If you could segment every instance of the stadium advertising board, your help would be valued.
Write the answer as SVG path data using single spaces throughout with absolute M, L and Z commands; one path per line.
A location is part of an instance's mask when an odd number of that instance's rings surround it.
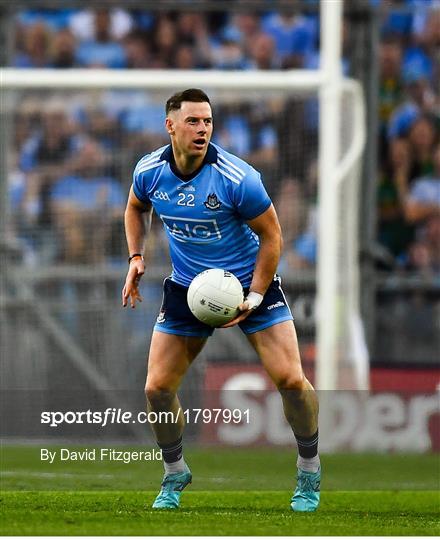
M 371 376 L 373 388 L 371 392 L 338 391 L 320 393 L 320 447 L 322 452 L 345 451 L 388 451 L 427 452 L 440 450 L 440 431 L 439 426 L 440 408 L 439 392 L 435 385 L 438 375 L 436 371 L 412 373 L 407 371 L 391 373 L 387 380 L 392 381 L 386 389 L 383 385 L 375 387 L 375 381 L 384 380 L 383 375 L 373 371 Z M 248 411 L 249 421 L 238 424 L 217 422 L 203 425 L 202 440 L 207 443 L 244 446 L 257 444 L 278 445 L 291 445 L 293 440 L 290 428 L 284 417 L 278 392 L 260 365 L 245 367 L 234 364 L 208 366 L 205 379 L 206 407 Z

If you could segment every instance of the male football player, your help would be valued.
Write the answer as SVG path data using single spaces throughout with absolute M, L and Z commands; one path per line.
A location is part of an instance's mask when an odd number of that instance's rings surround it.
M 247 163 L 210 142 L 213 129 L 213 120 L 209 98 L 201 89 L 188 89 L 169 98 L 166 104 L 166 127 L 172 143 L 143 157 L 136 166 L 125 212 L 125 225 L 129 254 L 129 267 L 122 295 L 122 304 L 134 307 L 141 299 L 138 286 L 145 269 L 143 255 L 153 207 L 163 224 L 168 238 L 173 271 L 164 283 L 164 299 L 151 341 L 145 390 L 149 411 L 173 411 L 178 422 L 156 423 L 152 427 L 163 456 L 165 472 L 160 492 L 153 504 L 153 508 L 178 508 L 182 490 L 193 478 L 182 454 L 183 414 L 177 415 L 180 407 L 177 391 L 188 368 L 213 332 L 213 328 L 202 323 L 192 315 L 186 302 L 187 288 L 198 273 L 209 268 L 222 268 L 235 274 L 242 283 L 246 295 L 238 316 L 223 327 L 239 325 L 258 355 L 264 367 L 281 394 L 285 416 L 293 431 L 298 447 L 298 482 L 291 501 L 293 511 L 314 511 L 319 504 L 320 488 L 320 463 L 318 455 L 318 403 L 315 391 L 303 373 L 293 319 L 276 272 L 282 246 L 282 237 L 277 215 L 258 172 Z

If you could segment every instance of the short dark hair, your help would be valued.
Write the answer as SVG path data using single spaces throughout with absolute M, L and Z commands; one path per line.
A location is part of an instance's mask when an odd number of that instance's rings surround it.
M 186 101 L 193 102 L 206 102 L 210 104 L 209 98 L 203 90 L 194 88 L 190 88 L 185 90 L 181 92 L 176 93 L 167 100 L 166 105 L 166 114 L 173 110 L 180 110 L 182 102 Z

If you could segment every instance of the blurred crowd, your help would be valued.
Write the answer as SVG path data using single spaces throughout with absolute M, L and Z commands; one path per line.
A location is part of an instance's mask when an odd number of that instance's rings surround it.
M 12 65 L 16 67 L 65 68 L 79 67 L 90 68 L 183 69 L 268 69 L 298 67 L 306 67 L 315 61 L 318 37 L 318 16 L 295 13 L 288 15 L 273 13 L 262 15 L 254 13 L 232 15 L 226 12 L 207 12 L 203 13 L 185 12 L 159 12 L 155 14 L 138 10 L 110 9 L 101 8 L 92 10 L 51 10 L 22 12 L 18 15 L 15 49 Z
M 103 261 L 126 260 L 122 229 L 122 215 L 133 166 L 141 156 L 168 141 L 163 126 L 165 97 L 151 92 L 108 90 L 80 95 L 24 94 L 15 114 L 10 188 L 15 230 L 26 246 L 29 259 L 50 262 L 92 263 Z M 291 13 L 173 12 L 98 8 L 83 10 L 68 9 L 20 11 L 16 18 L 14 53 L 10 65 L 20 68 L 97 68 L 263 70 L 300 68 L 313 69 L 319 65 L 319 20 L 317 14 L 303 13 L 293 8 Z M 381 14 L 379 112 L 378 239 L 400 269 L 440 275 L 440 161 L 438 99 L 440 29 L 440 3 L 436 0 L 369 0 Z M 277 206 L 285 237 L 284 266 L 292 269 L 312 268 L 316 262 L 317 108 L 315 99 L 249 98 L 244 102 L 221 100 L 215 106 L 215 142 L 246 159 L 262 171 L 269 191 Z M 345 19 L 341 38 L 344 56 L 343 71 L 350 75 L 349 25 Z M 156 222 L 156 259 L 164 255 L 161 232 Z
M 425 275 L 440 275 L 440 156 L 438 83 L 440 74 L 439 52 L 440 48 L 440 3 L 431 1 L 432 9 L 427 9 L 429 3 L 424 2 L 412 13 L 391 13 L 383 27 L 379 61 L 380 76 L 379 105 L 380 132 L 379 136 L 378 239 L 401 268 L 413 270 Z

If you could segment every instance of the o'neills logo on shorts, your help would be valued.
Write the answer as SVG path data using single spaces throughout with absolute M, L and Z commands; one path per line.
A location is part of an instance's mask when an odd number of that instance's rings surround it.
M 267 309 L 267 310 L 271 310 L 276 308 L 281 307 L 285 305 L 284 302 L 280 301 L 279 301 L 274 304 L 268 306 Z
M 160 324 L 161 323 L 165 322 L 165 311 L 161 311 L 158 316 L 156 322 Z

